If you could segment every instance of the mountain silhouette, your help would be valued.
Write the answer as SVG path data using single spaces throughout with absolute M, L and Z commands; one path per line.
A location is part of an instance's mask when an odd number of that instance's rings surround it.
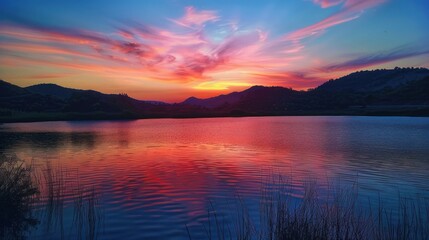
M 47 95 L 58 98 L 64 100 L 68 99 L 69 98 L 74 94 L 81 93 L 85 91 L 85 90 L 74 89 L 70 88 L 63 87 L 55 84 L 49 84 L 43 83 L 45 84 L 39 84 L 27 87 L 25 89 L 33 93 L 35 93 L 43 95 Z
M 424 68 L 397 68 L 387 70 L 359 71 L 334 80 L 330 80 L 315 88 L 307 91 L 297 91 L 290 88 L 278 87 L 255 86 L 240 92 L 236 92 L 205 99 L 191 97 L 180 103 L 172 104 L 155 101 L 144 101 L 135 99 L 123 94 L 106 94 L 91 90 L 84 90 L 67 88 L 53 84 L 40 84 L 23 88 L 0 80 L 0 121 L 27 121 L 50 120 L 95 119 L 123 119 L 177 117 L 208 117 L 231 116 L 292 115 L 404 115 L 425 116 L 429 114 L 429 70 Z
M 384 105 L 417 105 L 421 106 L 428 105 L 428 96 L 429 70 L 424 68 L 396 68 L 387 70 L 359 71 L 337 79 L 328 81 L 314 89 L 306 91 L 297 91 L 292 89 L 280 87 L 271 87 L 255 86 L 241 92 L 236 92 L 206 99 L 189 98 L 181 104 L 193 105 L 208 108 L 214 110 L 226 112 L 240 112 L 244 115 L 251 114 L 283 115 L 296 114 L 304 114 L 313 112 L 318 113 L 321 111 L 346 111 L 350 108 L 355 108 L 357 107 L 366 108 L 370 106 L 377 107 Z
M 227 105 L 232 105 L 237 103 L 243 100 L 243 98 L 257 89 L 261 89 L 265 87 L 262 86 L 254 86 L 250 88 L 241 92 L 234 92 L 227 94 L 205 99 L 201 99 L 193 97 L 191 97 L 185 100 L 182 104 L 198 106 L 209 108 L 216 108 Z
M 29 92 L 23 88 L 17 86 L 2 80 L 0 80 L 0 95 L 2 98 L 9 97 L 13 97 L 22 95 L 29 94 Z
M 18 86 L 9 83 L 2 80 L 0 80 L 0 115 L 2 112 L 2 110 L 12 110 L 21 112 L 36 111 L 61 111 L 61 106 L 57 99 L 52 98 L 48 96 L 36 94 Z
M 389 88 L 391 89 L 403 86 L 410 82 L 420 80 L 429 75 L 429 70 L 424 68 L 397 68 L 388 70 L 386 69 L 381 70 L 363 71 L 355 72 L 335 80 L 328 81 L 316 88 L 319 90 L 334 91 L 371 92 L 378 91 Z

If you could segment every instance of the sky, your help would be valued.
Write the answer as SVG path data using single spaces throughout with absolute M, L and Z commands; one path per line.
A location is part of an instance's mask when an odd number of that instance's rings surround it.
M 398 67 L 429 67 L 429 0 L 280 0 L 276 1 L 242 0 L 191 1 L 169 0 L 126 0 L 122 1 L 106 0 L 75 0 L 71 1 L 31 0 L 0 0 L 0 78 L 22 87 L 42 83 L 53 83 L 72 88 L 92 89 L 106 93 L 126 93 L 130 96 L 139 99 L 179 102 L 191 96 L 204 98 L 246 89 L 253 85 L 282 86 L 300 90 L 313 88 L 330 79 L 334 79 L 355 71 Z

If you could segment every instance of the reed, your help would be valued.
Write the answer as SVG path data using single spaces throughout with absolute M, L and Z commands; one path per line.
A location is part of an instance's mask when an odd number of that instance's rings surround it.
M 225 225 L 225 221 L 220 221 L 218 215 L 221 209 L 211 209 L 207 225 L 217 231 L 207 231 L 207 239 L 232 239 L 249 240 L 253 239 L 268 240 L 309 239 L 334 240 L 347 239 L 351 240 L 366 239 L 394 240 L 417 239 L 429 239 L 429 199 L 419 197 L 411 199 L 399 195 L 397 207 L 389 207 L 381 197 L 375 202 L 367 201 L 363 202 L 359 195 L 359 188 L 357 183 L 347 186 L 332 186 L 322 195 L 316 181 L 310 180 L 304 184 L 302 198 L 298 199 L 291 197 L 289 188 L 290 184 L 286 182 L 280 183 L 280 190 L 272 190 L 268 188 L 262 190 L 258 217 L 251 217 L 243 200 L 238 198 L 236 204 L 236 211 L 233 223 Z
M 30 229 L 41 223 L 45 235 L 50 235 L 55 232 L 55 239 L 97 239 L 99 233 L 102 229 L 103 221 L 103 213 L 99 205 L 99 196 L 94 187 L 82 185 L 79 181 L 79 172 L 65 169 L 60 166 L 54 166 L 48 161 L 44 167 L 35 168 L 31 163 L 29 167 L 20 159 L 15 155 L 0 154 L 0 239 L 23 239 L 31 235 Z M 65 211 L 73 211 L 72 217 Z
M 64 169 L 60 166 L 52 167 L 51 163 L 47 163 L 45 168 L 42 171 L 42 179 L 39 184 L 43 190 L 40 198 L 45 201 L 41 204 L 40 215 L 46 228 L 46 234 L 52 231 L 56 232 L 60 232 L 60 239 L 69 239 L 71 235 L 76 239 L 97 239 L 98 234 L 101 230 L 103 219 L 103 214 L 99 205 L 99 196 L 94 187 L 82 185 L 79 181 L 79 172 L 68 169 Z M 67 209 L 71 209 L 73 213 L 72 219 L 67 219 L 64 213 Z

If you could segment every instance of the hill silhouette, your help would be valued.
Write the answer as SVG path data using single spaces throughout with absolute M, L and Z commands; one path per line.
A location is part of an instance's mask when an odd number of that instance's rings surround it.
M 355 72 L 335 80 L 328 81 L 316 88 L 319 90 L 323 90 L 336 92 L 340 91 L 359 92 L 374 92 L 389 88 L 391 89 L 403 86 L 413 81 L 420 80 L 429 75 L 429 70 L 424 68 L 397 68 L 393 69 L 385 69 L 369 71 L 363 71 Z
M 68 99 L 69 98 L 74 94 L 76 94 L 84 92 L 85 90 L 74 89 L 70 88 L 63 87 L 55 84 L 48 84 L 46 83 L 42 84 L 38 84 L 24 88 L 30 92 L 35 93 L 42 95 L 46 95 L 58 98 L 64 100 Z
M 334 114 L 383 114 L 383 106 L 394 115 L 409 114 L 421 114 L 409 112 L 415 110 L 420 111 L 423 106 L 429 105 L 428 98 L 429 70 L 424 68 L 394 68 L 396 69 L 384 70 L 362 71 L 353 73 L 335 80 L 330 80 L 314 89 L 306 91 L 298 91 L 288 88 L 255 86 L 243 91 L 206 99 L 200 99 L 190 98 L 181 103 L 212 109 L 214 111 L 233 112 L 245 115 L 269 115 Z M 390 111 L 395 108 L 394 112 Z
M 424 68 L 396 68 L 387 70 L 359 71 L 337 79 L 328 81 L 314 89 L 306 91 L 297 91 L 290 88 L 276 87 L 255 86 L 240 92 L 236 92 L 205 99 L 191 97 L 180 103 L 174 104 L 167 104 L 162 102 L 137 100 L 124 94 L 106 94 L 91 90 L 84 90 L 67 88 L 53 84 L 40 84 L 23 88 L 0 80 L 0 121 L 27 121 L 50 120 L 95 119 L 124 119 L 178 117 L 252 116 L 271 115 L 402 115 L 429 116 L 429 70 Z

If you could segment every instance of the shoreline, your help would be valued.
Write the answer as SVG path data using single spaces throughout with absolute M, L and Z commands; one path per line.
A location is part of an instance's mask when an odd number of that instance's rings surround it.
M 197 116 L 163 116 L 141 117 L 135 117 L 119 116 L 115 117 L 109 116 L 90 116 L 68 117 L 57 117 L 51 116 L 37 117 L 31 118 L 33 117 L 11 118 L 4 118 L 0 117 L 0 124 L 13 123 L 47 122 L 72 121 L 131 121 L 149 119 L 199 119 L 222 118 L 237 118 L 260 117 L 402 117 L 421 118 L 425 118 L 429 117 L 429 114 L 382 114 L 384 113 L 376 114 L 351 114 L 331 113 L 319 114 L 304 113 L 300 114 L 259 114 L 237 115 L 213 115 L 209 116 L 205 115 Z

